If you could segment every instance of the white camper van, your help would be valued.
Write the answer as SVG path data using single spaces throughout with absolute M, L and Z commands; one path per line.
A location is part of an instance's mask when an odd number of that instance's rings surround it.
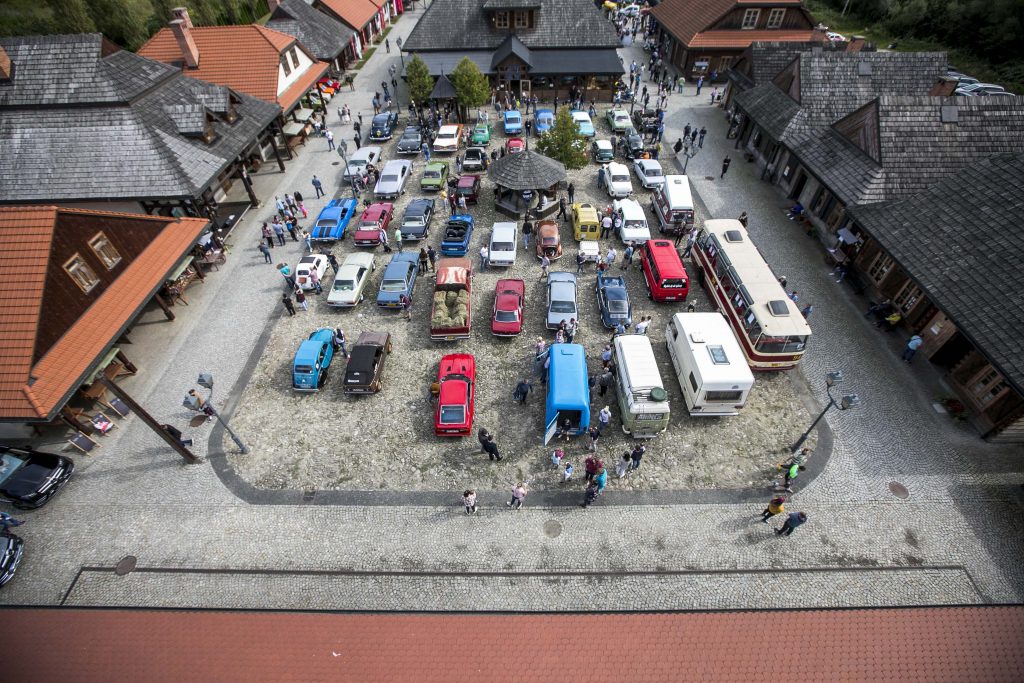
M 666 430 L 670 420 L 670 407 L 667 393 L 664 388 L 650 340 L 646 335 L 619 335 L 614 338 L 613 351 L 618 371 L 615 385 L 623 431 L 635 438 L 654 438 Z
M 721 416 L 736 415 L 744 406 L 753 383 L 753 375 L 731 328 L 721 313 L 676 313 L 666 327 L 666 343 L 690 416 Z

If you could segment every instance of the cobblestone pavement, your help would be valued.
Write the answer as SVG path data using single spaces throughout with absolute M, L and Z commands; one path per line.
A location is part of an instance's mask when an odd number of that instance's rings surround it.
M 820 401 L 825 370 L 843 369 L 863 406 L 826 417 L 834 435 L 833 453 L 821 475 L 795 495 L 788 507 L 807 511 L 810 521 L 789 538 L 778 538 L 758 518 L 763 503 L 644 505 L 551 506 L 542 495 L 528 498 L 523 511 L 509 512 L 502 493 L 483 494 L 481 515 L 465 516 L 453 490 L 450 505 L 407 506 L 253 505 L 238 500 L 211 470 L 222 458 L 191 466 L 182 465 L 135 417 L 124 420 L 93 458 L 78 457 L 79 472 L 57 499 L 39 511 L 20 514 L 27 553 L 16 578 L 0 592 L 4 604 L 101 604 L 261 607 L 438 607 L 518 609 L 696 607 L 983 602 L 1020 602 L 1023 598 L 1019 448 L 992 446 L 931 409 L 937 385 L 926 363 L 898 363 L 899 339 L 880 336 L 861 319 L 863 303 L 827 276 L 819 247 L 782 218 L 780 197 L 758 180 L 725 139 L 722 113 L 699 99 L 673 96 L 667 138 L 674 140 L 687 121 L 702 123 L 709 131 L 704 150 L 689 164 L 695 187 L 714 216 L 750 212 L 752 232 L 769 260 L 814 307 L 814 343 L 800 369 Z M 132 334 L 140 371 L 124 385 L 160 419 L 182 424 L 192 416 L 179 406 L 199 371 L 212 371 L 219 383 L 213 400 L 230 414 L 239 399 L 231 390 L 246 371 L 246 359 L 279 308 L 280 277 L 254 250 L 255 212 L 238 229 L 229 263 L 191 293 L 174 324 L 150 315 Z M 313 172 L 327 178 L 333 159 L 312 141 L 285 173 L 256 176 L 261 195 L 307 187 Z M 349 105 L 367 111 L 372 84 L 380 82 L 391 57 L 377 53 L 359 77 Z M 83 567 L 112 568 L 124 555 L 136 555 L 143 570 L 120 580 Z M 456 573 L 455 577 L 338 577 L 352 571 Z M 280 429 L 309 429 L 307 416 L 280 417 Z M 886 487 L 893 480 L 908 486 L 910 498 L 897 500 Z M 717 180 L 722 157 L 728 152 L 736 159 L 725 180 Z M 405 15 L 390 37 L 407 35 L 416 16 Z M 204 456 L 208 425 L 192 431 Z M 291 244 L 283 249 L 293 263 L 300 250 Z M 507 575 L 474 577 L 467 572 Z M 324 203 L 308 202 L 313 213 Z

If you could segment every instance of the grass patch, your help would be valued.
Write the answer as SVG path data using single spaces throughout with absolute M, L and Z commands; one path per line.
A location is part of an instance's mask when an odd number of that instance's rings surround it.
M 948 53 L 948 61 L 963 73 L 971 75 L 983 82 L 998 84 L 1015 93 L 1024 93 L 1024 84 L 1018 75 L 1024 70 L 1024 66 L 1017 62 L 1005 62 L 997 65 L 970 53 L 937 42 L 903 37 L 891 34 L 888 30 L 877 24 L 865 25 L 864 20 L 849 16 L 842 16 L 839 11 L 825 5 L 818 0 L 808 0 L 808 7 L 816 20 L 827 25 L 829 29 L 845 36 L 857 35 L 863 37 L 880 49 L 886 49 L 889 44 L 896 43 L 896 51 L 916 52 L 927 51 L 942 51 Z
M 363 56 L 360 60 L 353 68 L 355 70 L 361 69 L 374 53 L 377 47 L 369 47 L 364 51 Z

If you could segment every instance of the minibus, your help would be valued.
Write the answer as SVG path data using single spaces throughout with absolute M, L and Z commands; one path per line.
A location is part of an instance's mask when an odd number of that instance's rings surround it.
M 617 371 L 615 386 L 623 431 L 635 438 L 654 438 L 666 430 L 670 419 L 670 407 L 667 393 L 663 385 L 650 340 L 646 335 L 637 334 L 617 335 L 613 343 L 613 350 Z

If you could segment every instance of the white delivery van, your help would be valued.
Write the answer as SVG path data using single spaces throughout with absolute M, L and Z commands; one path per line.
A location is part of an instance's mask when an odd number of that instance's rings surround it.
M 615 387 L 623 431 L 635 438 L 654 438 L 666 430 L 670 420 L 670 407 L 667 393 L 663 386 L 650 340 L 646 335 L 628 334 L 614 337 L 613 352 L 617 369 L 617 375 Z
M 640 203 L 633 199 L 625 199 L 613 201 L 613 210 L 621 216 L 622 222 L 618 235 L 625 245 L 633 241 L 638 248 L 652 238 L 646 216 Z
M 655 191 L 652 201 L 652 209 L 659 220 L 659 229 L 662 234 L 668 233 L 673 234 L 690 230 L 694 223 L 694 208 L 690 184 L 686 175 L 667 175 L 661 188 Z
M 695 313 L 676 313 L 666 327 L 666 343 L 690 416 L 721 416 L 736 415 L 744 406 L 753 383 L 753 375 L 731 327 L 720 313 Z

